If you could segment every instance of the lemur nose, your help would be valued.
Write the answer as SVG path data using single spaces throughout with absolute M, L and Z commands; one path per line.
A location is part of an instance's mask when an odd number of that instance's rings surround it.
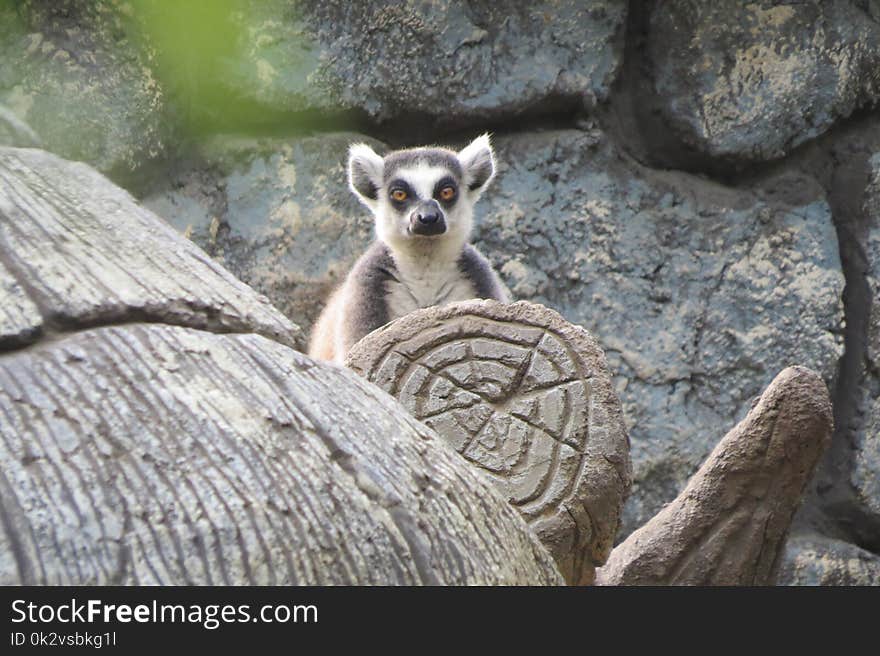
M 440 216 L 438 212 L 427 212 L 423 213 L 417 213 L 416 218 L 420 223 L 427 224 L 431 224 L 437 222 Z

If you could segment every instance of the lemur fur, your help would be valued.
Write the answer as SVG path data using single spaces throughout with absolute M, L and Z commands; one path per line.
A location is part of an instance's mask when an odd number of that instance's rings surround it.
M 468 243 L 473 220 L 473 206 L 495 175 L 494 155 L 488 135 L 482 135 L 458 152 L 441 148 L 418 148 L 395 151 L 381 157 L 364 143 L 350 146 L 348 165 L 349 186 L 358 198 L 375 216 L 376 240 L 358 260 L 342 285 L 331 295 L 312 332 L 309 355 L 314 358 L 342 363 L 349 349 L 365 335 L 391 321 L 417 309 L 475 298 L 509 301 L 508 293 L 486 258 Z

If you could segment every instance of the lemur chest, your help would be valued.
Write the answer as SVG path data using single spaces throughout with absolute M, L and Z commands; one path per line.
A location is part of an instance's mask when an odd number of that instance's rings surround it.
M 386 282 L 386 299 L 390 320 L 396 319 L 416 310 L 437 305 L 444 305 L 460 301 L 476 298 L 476 290 L 470 281 L 456 267 L 452 269 L 428 269 L 415 273 L 396 272 L 395 279 Z

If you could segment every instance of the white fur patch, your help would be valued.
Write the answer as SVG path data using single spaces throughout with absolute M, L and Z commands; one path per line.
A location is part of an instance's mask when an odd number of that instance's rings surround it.
M 466 179 L 465 183 L 469 186 L 476 181 L 479 187 L 471 192 L 477 195 L 485 189 L 494 177 L 496 168 L 494 154 L 489 137 L 487 133 L 476 138 L 458 153 L 458 158 L 463 167 Z
M 472 299 L 476 297 L 476 291 L 471 283 L 463 276 L 455 263 L 444 263 L 425 264 L 421 270 L 410 270 L 398 269 L 398 282 L 394 281 L 387 283 L 387 301 L 390 320 L 401 317 L 418 309 Z
M 473 198 L 461 189 L 459 199 L 451 208 L 443 209 L 447 231 L 443 234 L 432 238 L 430 248 L 434 254 L 435 261 L 445 261 L 449 258 L 458 256 L 463 245 L 469 237 L 472 224 Z M 377 237 L 390 246 L 395 253 L 404 255 L 412 259 L 426 250 L 426 240 L 412 237 L 409 232 L 410 219 L 408 213 L 401 214 L 394 211 L 387 198 L 383 198 L 381 205 L 375 210 Z M 435 187 L 442 178 L 453 175 L 447 168 L 421 162 L 417 165 L 401 167 L 395 171 L 394 177 L 406 181 L 421 200 L 433 199 Z
M 349 146 L 348 175 L 349 188 L 361 202 L 374 212 L 378 204 L 377 200 L 363 196 L 358 187 L 357 181 L 369 180 L 377 189 L 381 186 L 384 162 L 383 158 L 374 152 L 367 144 L 357 143 Z
M 414 167 L 406 167 L 398 169 L 395 173 L 395 177 L 406 181 L 414 190 L 420 199 L 425 200 L 433 198 L 435 185 L 442 178 L 452 174 L 447 168 L 442 167 L 432 166 L 422 162 Z

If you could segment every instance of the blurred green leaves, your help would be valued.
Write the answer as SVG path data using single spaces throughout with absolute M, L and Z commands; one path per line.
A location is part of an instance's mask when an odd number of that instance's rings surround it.
M 296 56 L 296 52 L 308 52 L 308 46 L 296 42 L 296 37 L 286 33 L 280 43 L 277 35 L 267 33 L 280 24 L 295 22 L 296 3 L 286 0 L 125 0 L 133 41 L 143 48 L 185 132 L 195 136 L 212 132 L 287 133 L 304 130 L 315 120 L 293 104 L 282 103 L 259 85 L 258 66 L 265 65 L 263 43 L 270 42 L 268 49 L 275 56 L 272 70 L 279 69 L 285 83 L 297 90 L 306 88 L 309 65 Z
M 159 82 L 170 96 L 184 128 L 191 132 L 200 133 L 245 126 L 259 121 L 259 109 L 242 97 L 236 98 L 223 83 L 224 73 L 232 62 L 242 58 L 247 26 L 243 21 L 247 14 L 244 0 L 129 0 L 132 12 L 129 18 L 135 42 L 147 51 Z
M 0 0 L 0 102 L 38 133 L 47 147 L 69 158 L 87 161 L 106 171 L 133 170 L 205 136 L 220 133 L 289 136 L 316 130 L 337 130 L 350 127 L 351 118 L 320 82 L 321 49 L 311 24 L 301 18 L 297 0 Z

